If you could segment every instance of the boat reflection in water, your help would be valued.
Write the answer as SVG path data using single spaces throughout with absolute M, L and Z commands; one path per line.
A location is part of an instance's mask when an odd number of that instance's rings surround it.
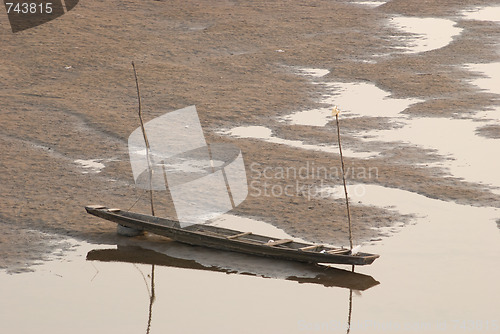
M 90 251 L 87 255 L 87 260 L 107 262 L 123 262 L 141 264 L 149 264 L 180 268 L 210 271 L 232 274 L 250 275 L 259 277 L 281 279 L 305 283 L 319 284 L 328 287 L 338 287 L 362 291 L 379 284 L 373 277 L 348 270 L 340 269 L 328 266 L 264 258 L 250 255 L 214 250 L 206 248 L 186 245 L 175 242 L 163 242 L 167 245 L 160 250 L 156 249 L 147 249 L 134 245 L 118 246 L 114 249 L 98 249 Z
M 321 265 L 271 259 L 243 254 L 222 251 L 186 245 L 179 243 L 164 240 L 160 243 L 148 243 L 152 248 L 148 249 L 133 244 L 119 245 L 115 248 L 91 250 L 86 257 L 88 261 L 117 262 L 151 265 L 151 273 L 146 276 L 151 279 L 148 283 L 149 299 L 149 314 L 147 328 L 147 334 L 150 330 L 153 308 L 153 304 L 155 300 L 155 266 L 159 266 L 208 271 L 239 275 L 248 275 L 265 278 L 281 279 L 301 283 L 308 283 L 322 285 L 326 287 L 336 287 L 350 289 L 348 322 L 346 327 L 348 333 L 352 309 L 352 297 L 353 291 L 363 291 L 380 284 L 377 280 L 370 276 L 354 272 L 354 268 L 347 270 Z

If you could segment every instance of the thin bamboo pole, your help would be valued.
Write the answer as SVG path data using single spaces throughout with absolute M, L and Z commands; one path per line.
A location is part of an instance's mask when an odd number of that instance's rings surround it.
M 341 161 L 341 166 L 343 182 L 347 210 L 348 222 L 349 238 L 350 248 L 352 251 L 353 247 L 352 232 L 351 223 L 351 219 L 349 203 L 346 183 L 345 174 L 345 170 L 341 144 L 340 130 L 339 117 L 340 110 L 336 107 L 334 107 L 332 111 L 336 118 L 337 128 L 338 141 Z
M 155 216 L 154 205 L 152 181 L 152 170 L 150 158 L 150 147 L 148 139 L 146 133 L 142 116 L 142 110 L 140 92 L 137 74 L 134 62 L 132 60 L 132 65 L 134 72 L 135 79 L 137 91 L 138 101 L 138 112 L 140 123 L 141 128 L 143 135 L 146 147 L 146 155 L 148 167 L 149 177 L 150 189 L 150 198 L 151 210 L 152 216 Z

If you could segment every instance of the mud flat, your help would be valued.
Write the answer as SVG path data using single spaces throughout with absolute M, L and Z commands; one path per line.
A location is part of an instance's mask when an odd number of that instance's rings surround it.
M 134 188 L 127 153 L 126 138 L 137 127 L 135 89 L 130 61 L 136 61 L 142 86 L 144 110 L 148 119 L 190 104 L 196 104 L 208 141 L 232 142 L 243 150 L 250 189 L 248 199 L 231 214 L 266 222 L 293 236 L 316 242 L 348 244 L 344 201 L 323 195 L 316 190 L 341 184 L 334 123 L 328 113 L 334 103 L 344 110 L 341 121 L 349 183 L 401 189 L 435 199 L 481 207 L 499 207 L 498 180 L 492 174 L 498 163 L 481 148 L 498 149 L 498 92 L 480 85 L 497 80 L 483 64 L 498 63 L 499 24 L 481 15 L 474 17 L 484 3 L 469 1 L 466 7 L 458 1 L 447 4 L 417 4 L 406 1 L 376 2 L 334 2 L 321 0 L 306 3 L 216 2 L 200 5 L 197 1 L 80 3 L 73 11 L 52 22 L 17 34 L 9 33 L 5 16 L 1 16 L 2 73 L 2 111 L 0 192 L 2 231 L 17 228 L 67 235 L 95 242 L 116 242 L 113 224 L 98 222 L 84 213 L 84 204 L 100 203 L 128 209 L 141 196 L 134 209 L 147 212 L 146 196 Z M 353 202 L 352 212 L 357 243 L 368 243 L 386 236 L 380 230 L 414 222 L 412 215 L 374 205 Z M 18 239 L 2 238 L 2 249 L 15 249 L 18 242 L 28 245 L 1 259 L 0 267 L 9 268 L 13 262 L 6 258 L 33 259 L 41 247 L 31 247 L 29 234 L 20 233 Z M 450 31 L 442 31 L 437 35 L 417 28 L 430 20 L 448 26 Z M 441 128 L 454 132 L 444 140 L 423 141 L 431 124 L 435 135 Z M 424 48 L 410 50 L 413 40 L 433 41 Z M 479 174 L 475 166 L 486 166 Z M 285 169 L 296 173 L 279 173 Z M 243 135 L 236 130 L 248 129 Z
M 41 332 L 66 333 L 133 331 L 200 333 L 318 333 L 409 333 L 498 332 L 500 199 L 499 154 L 500 150 L 499 1 L 329 1 L 325 0 L 273 2 L 251 1 L 82 1 L 66 15 L 41 26 L 15 34 L 10 33 L 6 15 L 0 15 L 0 83 L 1 126 L 0 137 L 0 323 L 6 332 L 25 333 Z M 341 128 L 351 203 L 355 244 L 382 256 L 371 266 L 360 269 L 309 267 L 184 246 L 151 236 L 128 239 L 116 236 L 116 225 L 88 216 L 82 207 L 93 203 L 148 212 L 147 194 L 134 187 L 127 149 L 127 137 L 138 126 L 135 84 L 130 63 L 133 59 L 138 68 L 146 120 L 189 105 L 196 105 L 208 141 L 231 142 L 243 150 L 249 187 L 249 197 L 235 210 L 226 214 L 213 224 L 336 245 L 348 245 L 346 216 L 334 119 L 330 112 L 335 104 L 341 109 Z M 158 199 L 158 214 L 171 215 L 170 209 Z

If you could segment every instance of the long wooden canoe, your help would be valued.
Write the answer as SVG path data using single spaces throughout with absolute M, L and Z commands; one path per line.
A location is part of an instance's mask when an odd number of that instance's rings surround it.
M 179 222 L 174 220 L 126 211 L 118 209 L 110 209 L 104 206 L 95 205 L 84 207 L 88 213 L 113 222 L 123 226 L 167 237 L 173 240 L 187 244 L 243 253 L 274 258 L 310 263 L 325 263 L 355 265 L 369 265 L 380 255 L 364 253 L 351 254 L 349 249 L 299 242 L 288 239 L 277 239 L 272 237 L 202 224 L 197 224 L 181 228 Z

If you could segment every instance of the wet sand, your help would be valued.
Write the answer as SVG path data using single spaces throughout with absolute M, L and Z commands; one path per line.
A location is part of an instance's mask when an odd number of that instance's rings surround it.
M 340 168 L 339 154 L 296 148 L 255 139 L 232 137 L 222 133 L 238 126 L 266 126 L 278 137 L 314 145 L 336 144 L 334 122 L 321 127 L 283 123 L 282 118 L 296 112 L 318 107 L 325 88 L 298 72 L 298 68 L 316 68 L 330 71 L 320 81 L 349 82 L 369 82 L 399 99 L 410 98 L 425 101 L 411 105 L 403 112 L 411 117 L 471 118 L 477 113 L 499 107 L 498 94 L 476 88 L 470 82 L 482 76 L 463 68 L 465 64 L 499 62 L 498 45 L 500 30 L 496 25 L 463 19 L 460 10 L 485 3 L 478 1 L 450 1 L 445 4 L 395 1 L 376 7 L 320 0 L 305 3 L 298 1 L 276 3 L 217 1 L 201 5 L 196 2 L 84 2 L 60 19 L 14 35 L 8 29 L 6 15 L 0 15 L 2 57 L 0 61 L 1 103 L 2 107 L 0 195 L 0 268 L 28 267 L 54 248 L 35 231 L 71 236 L 91 242 L 116 243 L 115 226 L 85 215 L 83 207 L 88 204 L 101 204 L 128 209 L 142 193 L 142 198 L 134 208 L 147 213 L 147 196 L 134 188 L 126 146 L 127 136 L 138 126 L 135 85 L 130 62 L 134 60 L 138 68 L 146 118 L 151 119 L 168 111 L 195 104 L 208 141 L 232 142 L 241 148 L 246 162 L 248 181 L 260 181 L 256 189 L 264 190 L 257 174 L 285 167 L 298 170 L 314 162 L 316 168 Z M 390 129 L 399 126 L 384 117 L 342 118 L 343 147 L 353 150 L 383 152 L 371 159 L 346 157 L 346 167 L 378 171 L 371 176 L 351 174 L 347 181 L 357 184 L 371 184 L 407 190 L 431 198 L 474 206 L 500 207 L 500 197 L 491 189 L 496 185 L 478 184 L 452 175 L 440 164 L 450 158 L 430 149 L 402 143 L 366 142 L 359 137 L 360 133 Z M 344 202 L 297 192 L 290 196 L 255 196 L 255 188 L 234 214 L 266 221 L 294 236 L 317 242 L 348 244 Z M 447 46 L 424 53 L 408 54 L 403 51 L 408 34 L 387 24 L 391 17 L 420 15 L 455 19 L 463 32 Z M 385 208 L 354 202 L 352 208 L 356 243 L 367 242 L 385 236 L 383 228 L 412 222 L 412 216 Z M 306 177 L 272 177 L 265 180 L 270 188 L 296 187 L 298 181 L 306 189 L 340 185 L 340 177 L 324 178 L 309 170 Z M 499 139 L 499 125 L 486 125 L 476 132 L 479 137 L 494 140 Z M 92 161 L 104 164 L 102 169 L 86 167 L 76 160 Z

